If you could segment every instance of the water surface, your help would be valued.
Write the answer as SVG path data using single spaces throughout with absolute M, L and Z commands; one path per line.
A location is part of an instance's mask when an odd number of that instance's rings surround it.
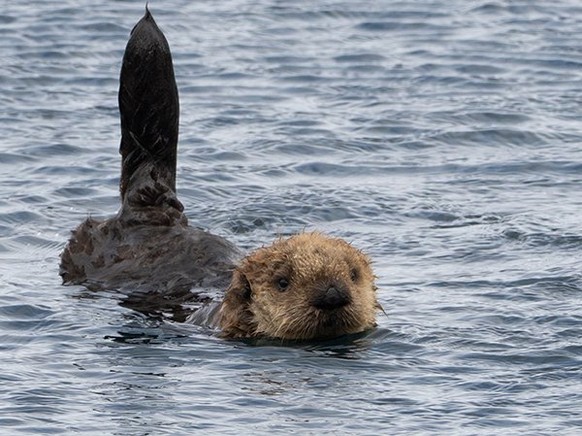
M 57 259 L 72 229 L 87 216 L 106 217 L 117 211 L 119 165 L 118 74 L 129 31 L 143 13 L 143 2 L 29 0 L 3 5 L 0 12 L 0 245 L 0 425 L 6 434 L 197 434 L 495 434 L 578 434 L 582 426 L 582 223 L 580 219 L 582 175 L 582 7 L 575 1 L 268 1 L 168 1 L 149 4 L 172 48 L 182 104 L 178 188 L 191 222 L 222 235 L 248 250 L 269 242 L 279 235 L 315 229 L 348 239 L 373 257 L 383 308 L 377 330 L 370 335 L 325 343 L 285 346 L 267 341 L 258 345 L 224 341 L 198 326 L 158 322 L 118 305 L 119 295 L 61 286 Z

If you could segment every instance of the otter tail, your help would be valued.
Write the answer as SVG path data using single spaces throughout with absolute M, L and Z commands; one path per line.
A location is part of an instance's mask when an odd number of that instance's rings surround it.
M 143 183 L 144 172 L 147 168 L 148 177 L 153 177 L 155 184 L 175 193 L 176 168 L 179 113 L 178 93 L 174 75 L 171 52 L 167 41 L 146 6 L 146 13 L 133 29 L 124 54 L 120 77 L 119 104 L 121 120 L 121 138 L 120 153 L 122 157 L 122 166 L 120 186 L 122 201 L 124 201 L 127 193 L 136 189 Z

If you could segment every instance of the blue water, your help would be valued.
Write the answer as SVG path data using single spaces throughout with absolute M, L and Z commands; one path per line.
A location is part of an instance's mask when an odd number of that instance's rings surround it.
M 181 125 L 178 188 L 191 222 L 225 236 L 247 250 L 270 242 L 279 235 L 315 228 L 349 240 L 373 257 L 383 308 L 376 332 L 347 341 L 286 346 L 223 341 L 199 326 L 158 322 L 120 306 L 118 295 L 60 286 L 57 260 L 71 229 L 87 216 L 106 217 L 117 211 L 119 164 L 118 75 L 128 32 L 143 13 L 143 1 L 27 0 L 2 4 L 0 20 L 0 434 L 188 435 L 193 434 L 436 434 L 459 435 L 582 433 L 582 6 L 578 1 L 415 0 L 393 1 L 152 1 L 149 6 L 172 46 L 181 101 Z

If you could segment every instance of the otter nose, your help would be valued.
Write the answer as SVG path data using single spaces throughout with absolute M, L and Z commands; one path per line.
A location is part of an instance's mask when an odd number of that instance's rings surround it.
M 344 289 L 334 286 L 330 286 L 316 297 L 312 303 L 314 307 L 324 310 L 328 310 L 340 308 L 348 304 L 350 300 L 348 293 Z

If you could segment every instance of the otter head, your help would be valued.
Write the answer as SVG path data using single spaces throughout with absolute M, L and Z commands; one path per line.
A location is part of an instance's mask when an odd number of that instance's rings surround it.
M 341 239 L 328 237 L 318 233 L 304 233 L 286 239 L 282 239 L 269 246 L 257 250 L 244 258 L 234 273 L 219 312 L 219 324 L 225 337 L 238 338 L 263 336 L 291 340 L 304 340 L 335 337 L 346 334 L 362 332 L 375 326 L 375 313 L 380 307 L 376 299 L 374 277 L 368 257 L 360 251 Z

